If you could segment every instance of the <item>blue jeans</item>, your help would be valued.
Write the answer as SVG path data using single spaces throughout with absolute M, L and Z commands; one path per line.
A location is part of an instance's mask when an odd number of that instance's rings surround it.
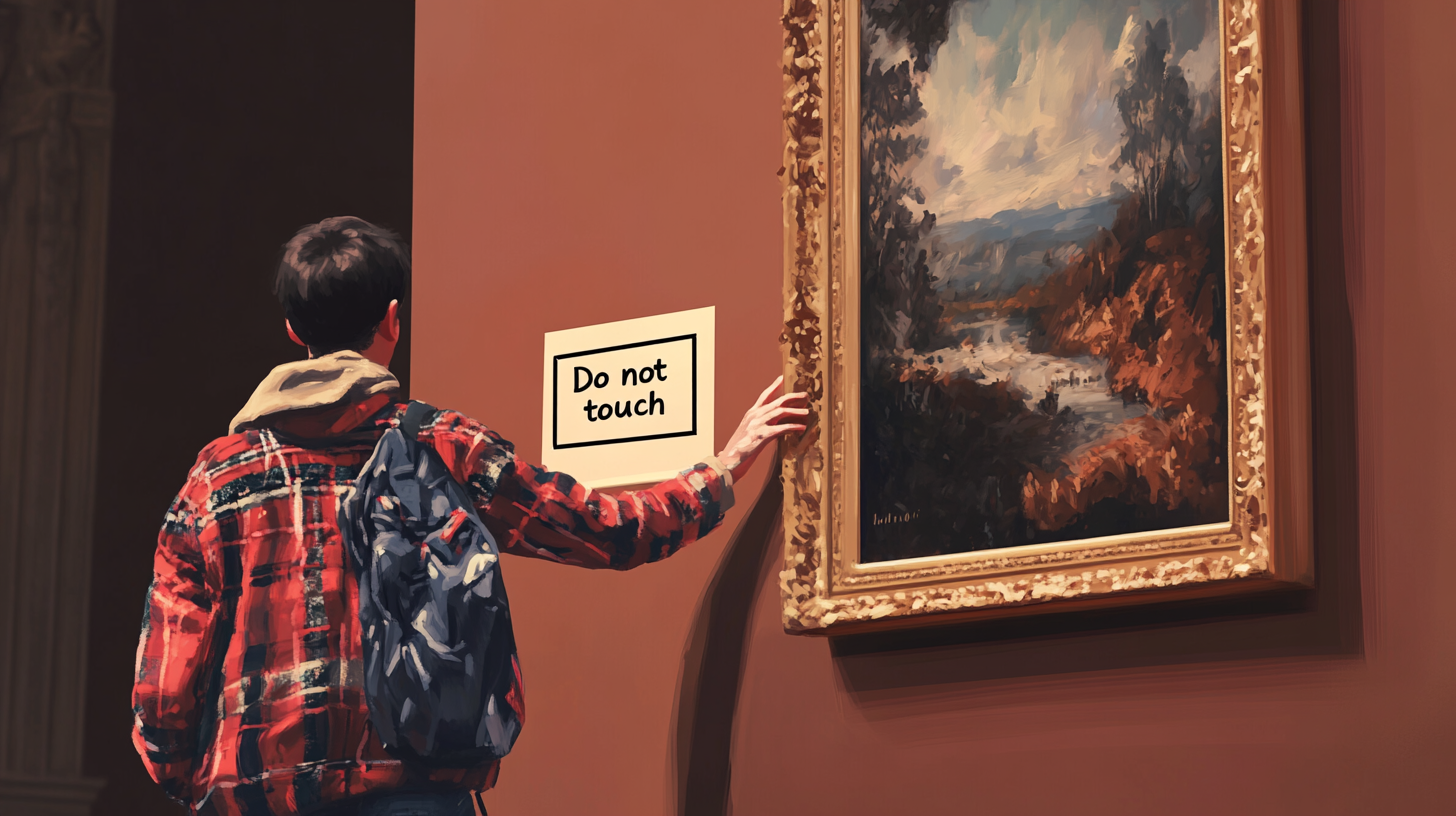
M 325 809 L 318 816 L 395 816 L 475 816 L 474 795 L 471 791 L 443 792 L 400 791 L 391 793 L 371 795 L 354 801 L 343 802 Z

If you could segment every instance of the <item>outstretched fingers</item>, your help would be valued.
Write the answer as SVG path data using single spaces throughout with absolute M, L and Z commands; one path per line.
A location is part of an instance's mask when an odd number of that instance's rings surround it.
M 803 401 L 808 395 L 804 392 L 793 392 L 781 396 L 765 407 L 772 408 L 776 408 L 789 403 Z
M 776 425 L 782 420 L 789 417 L 799 417 L 806 416 L 811 412 L 806 408 L 781 407 L 776 409 L 764 418 L 765 424 Z
M 787 433 L 805 431 L 807 426 L 802 424 L 777 424 L 767 426 L 767 430 L 761 438 L 765 441 L 771 440 Z
M 761 393 L 754 405 L 755 408 L 763 406 L 772 394 L 780 388 L 783 382 L 783 375 L 779 375 L 772 384 Z

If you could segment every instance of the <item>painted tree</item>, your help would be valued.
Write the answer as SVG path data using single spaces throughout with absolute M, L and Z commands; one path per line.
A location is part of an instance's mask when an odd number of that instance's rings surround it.
M 1130 84 L 1116 94 L 1115 101 L 1125 127 L 1125 142 L 1114 168 L 1130 167 L 1135 181 L 1135 190 L 1140 197 L 1143 216 L 1153 231 L 1168 225 L 1183 191 L 1184 167 L 1181 154 L 1188 137 L 1194 109 L 1187 81 L 1180 67 L 1168 64 L 1170 37 L 1167 19 L 1145 22 L 1143 41 L 1132 62 Z
M 888 66 L 866 54 L 862 65 L 861 178 L 861 279 L 863 330 L 867 348 L 896 349 L 925 349 L 935 341 L 942 309 L 932 285 L 929 234 L 935 223 L 935 215 L 923 209 L 918 215 L 906 202 L 924 203 L 924 194 L 903 169 L 909 161 L 924 155 L 927 141 L 914 130 L 926 115 L 919 96 L 920 77 L 929 67 L 933 52 L 946 40 L 951 0 L 868 0 L 864 12 L 867 25 L 906 45 L 909 58 Z

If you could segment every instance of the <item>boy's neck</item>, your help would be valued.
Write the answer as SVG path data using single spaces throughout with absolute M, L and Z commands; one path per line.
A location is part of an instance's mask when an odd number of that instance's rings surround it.
M 389 342 L 376 335 L 374 342 L 368 348 L 356 350 L 349 349 L 366 359 L 387 369 L 389 368 L 397 343 Z M 309 360 L 339 352 L 318 353 L 310 346 L 307 350 Z

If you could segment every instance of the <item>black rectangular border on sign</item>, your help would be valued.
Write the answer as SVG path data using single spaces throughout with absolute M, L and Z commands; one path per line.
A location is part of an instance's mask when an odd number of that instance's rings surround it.
M 660 439 L 674 438 L 697 435 L 698 431 L 697 352 L 697 334 L 689 334 L 562 354 L 553 356 L 552 389 L 552 449 L 557 450 Z M 691 340 L 692 368 L 691 372 L 692 430 L 576 443 L 559 444 L 559 403 L 559 365 L 562 360 L 577 357 L 682 341 Z

